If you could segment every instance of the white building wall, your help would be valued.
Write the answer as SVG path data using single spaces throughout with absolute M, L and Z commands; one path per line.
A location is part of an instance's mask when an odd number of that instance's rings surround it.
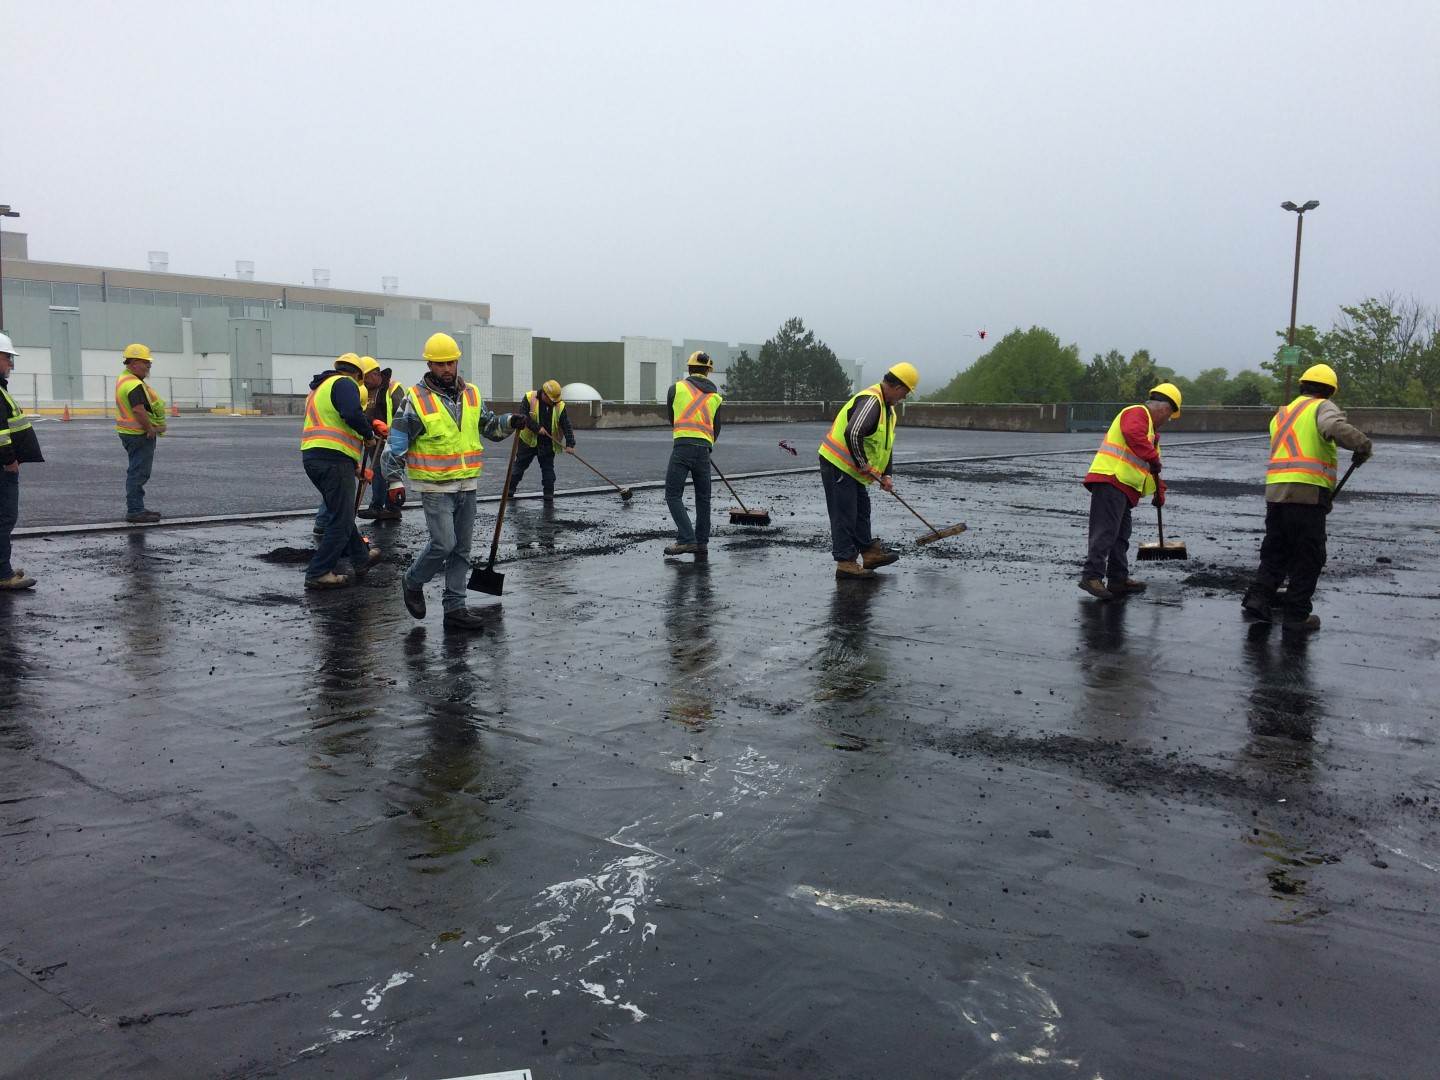
M 656 401 L 663 402 L 674 380 L 665 378 L 672 368 L 672 342 L 667 338 L 628 336 L 621 338 L 624 349 L 624 401 L 639 401 L 641 390 L 641 363 L 654 363 L 656 372 Z
M 489 399 L 493 397 L 493 367 L 491 357 L 497 354 L 514 356 L 514 388 L 517 396 L 533 387 L 533 331 L 528 328 L 474 325 L 470 328 L 472 356 L 466 365 L 467 377 L 478 386 L 483 397 Z
M 273 354 L 271 366 L 272 377 L 276 392 L 299 394 L 307 394 L 314 375 L 333 366 L 334 358 L 292 354 Z M 229 369 L 228 359 L 226 355 L 225 374 Z M 218 354 L 211 353 L 212 359 Z M 288 379 L 288 391 L 285 387 Z

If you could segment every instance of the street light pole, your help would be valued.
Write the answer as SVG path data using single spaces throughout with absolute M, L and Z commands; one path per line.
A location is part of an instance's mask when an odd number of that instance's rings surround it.
M 1293 348 L 1295 340 L 1301 246 L 1305 212 L 1318 207 L 1319 201 L 1312 199 L 1299 206 L 1289 200 L 1281 204 L 1282 209 L 1297 213 L 1297 225 L 1292 286 L 1292 298 L 1287 345 Z M 1285 385 L 1282 404 L 1288 404 L 1291 396 L 1291 382 L 1294 363 L 1286 364 Z
M 0 263 L 0 331 L 3 331 L 5 325 L 4 318 L 3 291 L 3 263 Z M 12 210 L 8 204 L 0 204 L 0 218 L 19 217 L 19 213 Z M 0 253 L 0 257 L 3 257 L 3 253 Z

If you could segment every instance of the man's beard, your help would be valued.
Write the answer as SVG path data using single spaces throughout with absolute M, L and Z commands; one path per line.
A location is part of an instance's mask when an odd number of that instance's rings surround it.
M 432 373 L 432 377 L 443 387 L 450 388 L 456 384 L 457 372 L 449 372 L 447 373 Z

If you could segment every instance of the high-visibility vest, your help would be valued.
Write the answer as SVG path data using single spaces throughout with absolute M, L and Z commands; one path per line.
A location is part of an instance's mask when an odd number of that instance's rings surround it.
M 549 431 L 554 441 L 560 441 L 560 419 L 565 409 L 565 403 L 562 401 L 552 402 L 552 415 Z M 538 392 L 533 391 L 525 393 L 524 400 L 531 418 L 538 424 L 540 406 Z M 539 442 L 540 436 L 536 433 L 523 428 L 519 433 L 519 437 L 527 446 L 535 447 Z
M 881 419 L 874 432 L 864 438 L 863 447 L 868 464 L 883 474 L 891 458 L 896 428 L 896 411 L 885 402 L 881 386 L 877 383 L 859 392 L 842 407 L 819 447 L 819 455 L 853 478 L 866 485 L 873 483 L 874 479 L 870 474 L 862 472 L 859 464 L 852 455 L 846 441 L 846 431 L 853 408 L 862 398 L 871 397 L 877 399 L 881 412 Z
M 1270 423 L 1271 449 L 1266 478 L 1266 484 L 1301 483 L 1332 489 L 1336 486 L 1338 453 L 1335 443 L 1321 435 L 1316 422 L 1316 413 L 1323 398 L 1301 395 L 1288 405 L 1278 410 Z
M 12 436 L 32 429 L 32 422 L 15 400 L 4 387 L 0 387 L 0 396 L 8 406 L 11 414 L 6 425 L 0 428 L 0 447 L 12 445 Z
M 131 407 L 128 398 L 137 384 L 143 388 L 147 402 L 146 409 L 154 425 L 163 426 L 165 422 L 164 400 L 146 382 L 128 370 L 117 379 L 115 391 L 115 401 L 117 413 L 115 431 L 120 434 L 141 435 L 144 430 Z
M 400 408 L 405 396 L 405 389 L 397 384 L 391 385 L 386 396 L 386 414 L 385 418 L 387 426 L 393 426 L 395 412 Z
M 350 376 L 336 374 L 328 378 L 312 391 L 307 398 L 301 438 L 301 451 L 315 449 L 337 450 L 359 463 L 362 455 L 363 438 L 342 419 L 333 402 L 332 394 L 335 383 Z
M 703 391 L 687 379 L 676 382 L 672 412 L 673 438 L 699 438 L 713 444 L 715 440 L 714 417 L 724 399 L 718 393 Z
M 1115 477 L 1119 482 L 1145 496 L 1156 492 L 1157 484 L 1147 462 L 1133 453 L 1128 447 L 1122 429 L 1122 420 L 1127 413 L 1135 409 L 1144 411 L 1147 423 L 1147 436 L 1160 454 L 1159 440 L 1156 434 L 1153 417 L 1145 405 L 1131 405 L 1117 413 L 1087 472 Z
M 477 388 L 468 384 L 463 387 L 460 424 L 458 428 L 447 406 L 424 384 L 416 384 L 408 392 L 414 410 L 424 425 L 424 432 L 413 441 L 406 457 L 410 479 L 437 483 L 479 477 L 483 468 L 483 448 L 479 429 L 482 410 L 482 400 Z

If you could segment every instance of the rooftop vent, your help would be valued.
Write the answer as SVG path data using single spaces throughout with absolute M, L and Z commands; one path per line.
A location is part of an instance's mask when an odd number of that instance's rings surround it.
M 383 292 L 388 295 L 397 295 L 399 287 L 398 276 L 387 275 L 382 277 L 381 282 Z
M 236 260 L 235 266 L 236 278 L 242 281 L 253 281 L 254 277 L 254 262 L 249 260 Z
M 330 270 L 323 268 L 316 268 L 312 270 L 312 277 L 314 286 L 318 288 L 328 288 L 330 284 Z
M 168 251 L 150 250 L 148 254 L 149 269 L 153 272 L 167 272 L 169 263 Z

